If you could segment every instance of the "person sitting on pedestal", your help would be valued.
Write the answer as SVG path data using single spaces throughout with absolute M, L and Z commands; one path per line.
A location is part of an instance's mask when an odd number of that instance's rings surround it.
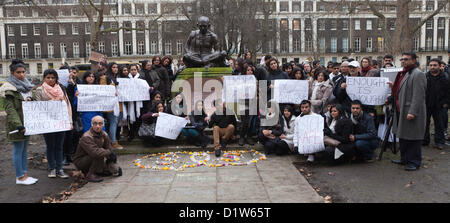
M 100 182 L 104 179 L 100 175 L 107 176 L 111 175 L 116 176 L 122 176 L 122 169 L 117 164 L 117 158 L 112 150 L 110 141 L 107 133 L 102 130 L 104 124 L 104 119 L 100 116 L 96 116 L 92 118 L 92 126 L 90 130 L 83 134 L 81 138 L 76 152 L 74 156 L 74 164 L 78 170 L 81 170 L 86 176 L 87 182 Z
M 226 108 L 226 104 L 222 103 L 222 99 L 218 99 L 213 102 L 216 110 L 212 115 L 209 122 L 209 127 L 212 128 L 213 126 L 213 132 L 214 144 L 215 154 L 218 158 L 221 154 L 221 150 L 219 146 L 220 144 L 223 150 L 228 142 L 234 135 L 235 130 L 237 122 L 236 117 L 233 111 Z

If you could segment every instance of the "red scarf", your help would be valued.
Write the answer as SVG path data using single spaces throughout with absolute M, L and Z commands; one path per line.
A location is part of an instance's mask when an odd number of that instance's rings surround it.
M 397 111 L 400 111 L 399 104 L 399 100 L 398 96 L 401 83 L 406 74 L 407 73 L 417 67 L 416 66 L 415 64 L 409 66 L 404 68 L 403 71 L 398 72 L 397 76 L 396 76 L 392 90 L 392 95 L 394 95 L 396 104 Z
M 366 76 L 367 72 L 371 70 L 373 68 L 370 66 L 367 67 L 363 68 L 362 67 L 361 72 L 362 76 Z

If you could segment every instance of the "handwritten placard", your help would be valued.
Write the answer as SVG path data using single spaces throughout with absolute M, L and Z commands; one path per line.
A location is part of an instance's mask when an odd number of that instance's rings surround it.
M 385 104 L 389 91 L 389 85 L 386 83 L 390 80 L 386 77 L 347 77 L 346 81 L 347 85 L 346 90 L 349 97 L 353 100 L 360 100 L 363 104 L 368 105 L 381 105 Z
M 149 101 L 150 99 L 150 95 L 149 90 L 150 88 L 148 84 L 145 80 L 140 79 L 122 78 L 116 78 L 119 83 L 117 88 L 119 95 L 119 101 L 122 102 L 144 101 Z
M 308 87 L 309 89 L 308 81 L 304 80 L 275 80 L 274 85 L 274 100 L 279 103 L 287 103 L 300 104 L 302 100 L 307 100 L 308 98 Z
M 397 73 L 403 70 L 403 68 L 382 68 L 380 74 L 381 77 L 386 77 L 388 78 L 390 82 L 394 83 Z
M 58 82 L 66 87 L 68 86 L 68 82 L 70 75 L 70 74 L 68 69 L 63 69 L 61 70 L 56 70 L 56 71 L 58 75 Z
M 155 136 L 157 136 L 174 140 L 178 137 L 181 131 L 186 125 L 189 121 L 184 118 L 183 118 L 165 113 L 164 113 L 159 112 L 159 118 L 158 116 L 155 128 Z
M 298 148 L 298 152 L 301 154 L 311 154 L 325 150 L 324 139 L 324 135 L 323 131 L 324 127 L 324 118 L 319 115 L 306 115 L 296 119 L 295 128 L 294 143 Z
M 78 99 L 77 109 L 79 112 L 102 111 L 112 111 L 117 108 L 118 104 L 118 97 L 116 97 L 116 87 L 109 85 L 77 85 L 78 91 L 79 92 Z
M 224 79 L 222 93 L 222 100 L 225 102 L 236 102 L 240 99 L 251 99 L 255 97 L 257 88 L 256 87 L 256 79 L 254 75 L 237 75 L 233 76 L 224 76 Z
M 33 135 L 49 133 L 65 131 L 71 130 L 71 118 L 69 115 L 67 105 L 65 101 L 23 101 L 22 104 L 24 119 L 24 126 L 26 130 L 25 135 Z

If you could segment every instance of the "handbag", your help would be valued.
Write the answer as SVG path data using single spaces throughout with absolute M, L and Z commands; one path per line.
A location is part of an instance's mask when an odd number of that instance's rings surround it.
M 80 116 L 77 116 L 73 124 L 73 128 L 76 133 L 79 133 L 84 131 L 82 120 Z
M 138 135 L 141 137 L 155 136 L 155 131 L 156 123 L 154 123 L 150 124 L 142 123 L 138 131 Z

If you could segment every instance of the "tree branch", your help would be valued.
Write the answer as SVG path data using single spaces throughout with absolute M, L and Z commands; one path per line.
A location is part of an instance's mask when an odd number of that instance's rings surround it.
M 432 13 L 423 19 L 414 27 L 409 31 L 410 35 L 412 35 L 418 31 L 428 20 L 432 18 L 440 12 L 446 5 L 450 3 L 450 0 L 446 0 L 448 1 L 443 4 L 442 4 Z

